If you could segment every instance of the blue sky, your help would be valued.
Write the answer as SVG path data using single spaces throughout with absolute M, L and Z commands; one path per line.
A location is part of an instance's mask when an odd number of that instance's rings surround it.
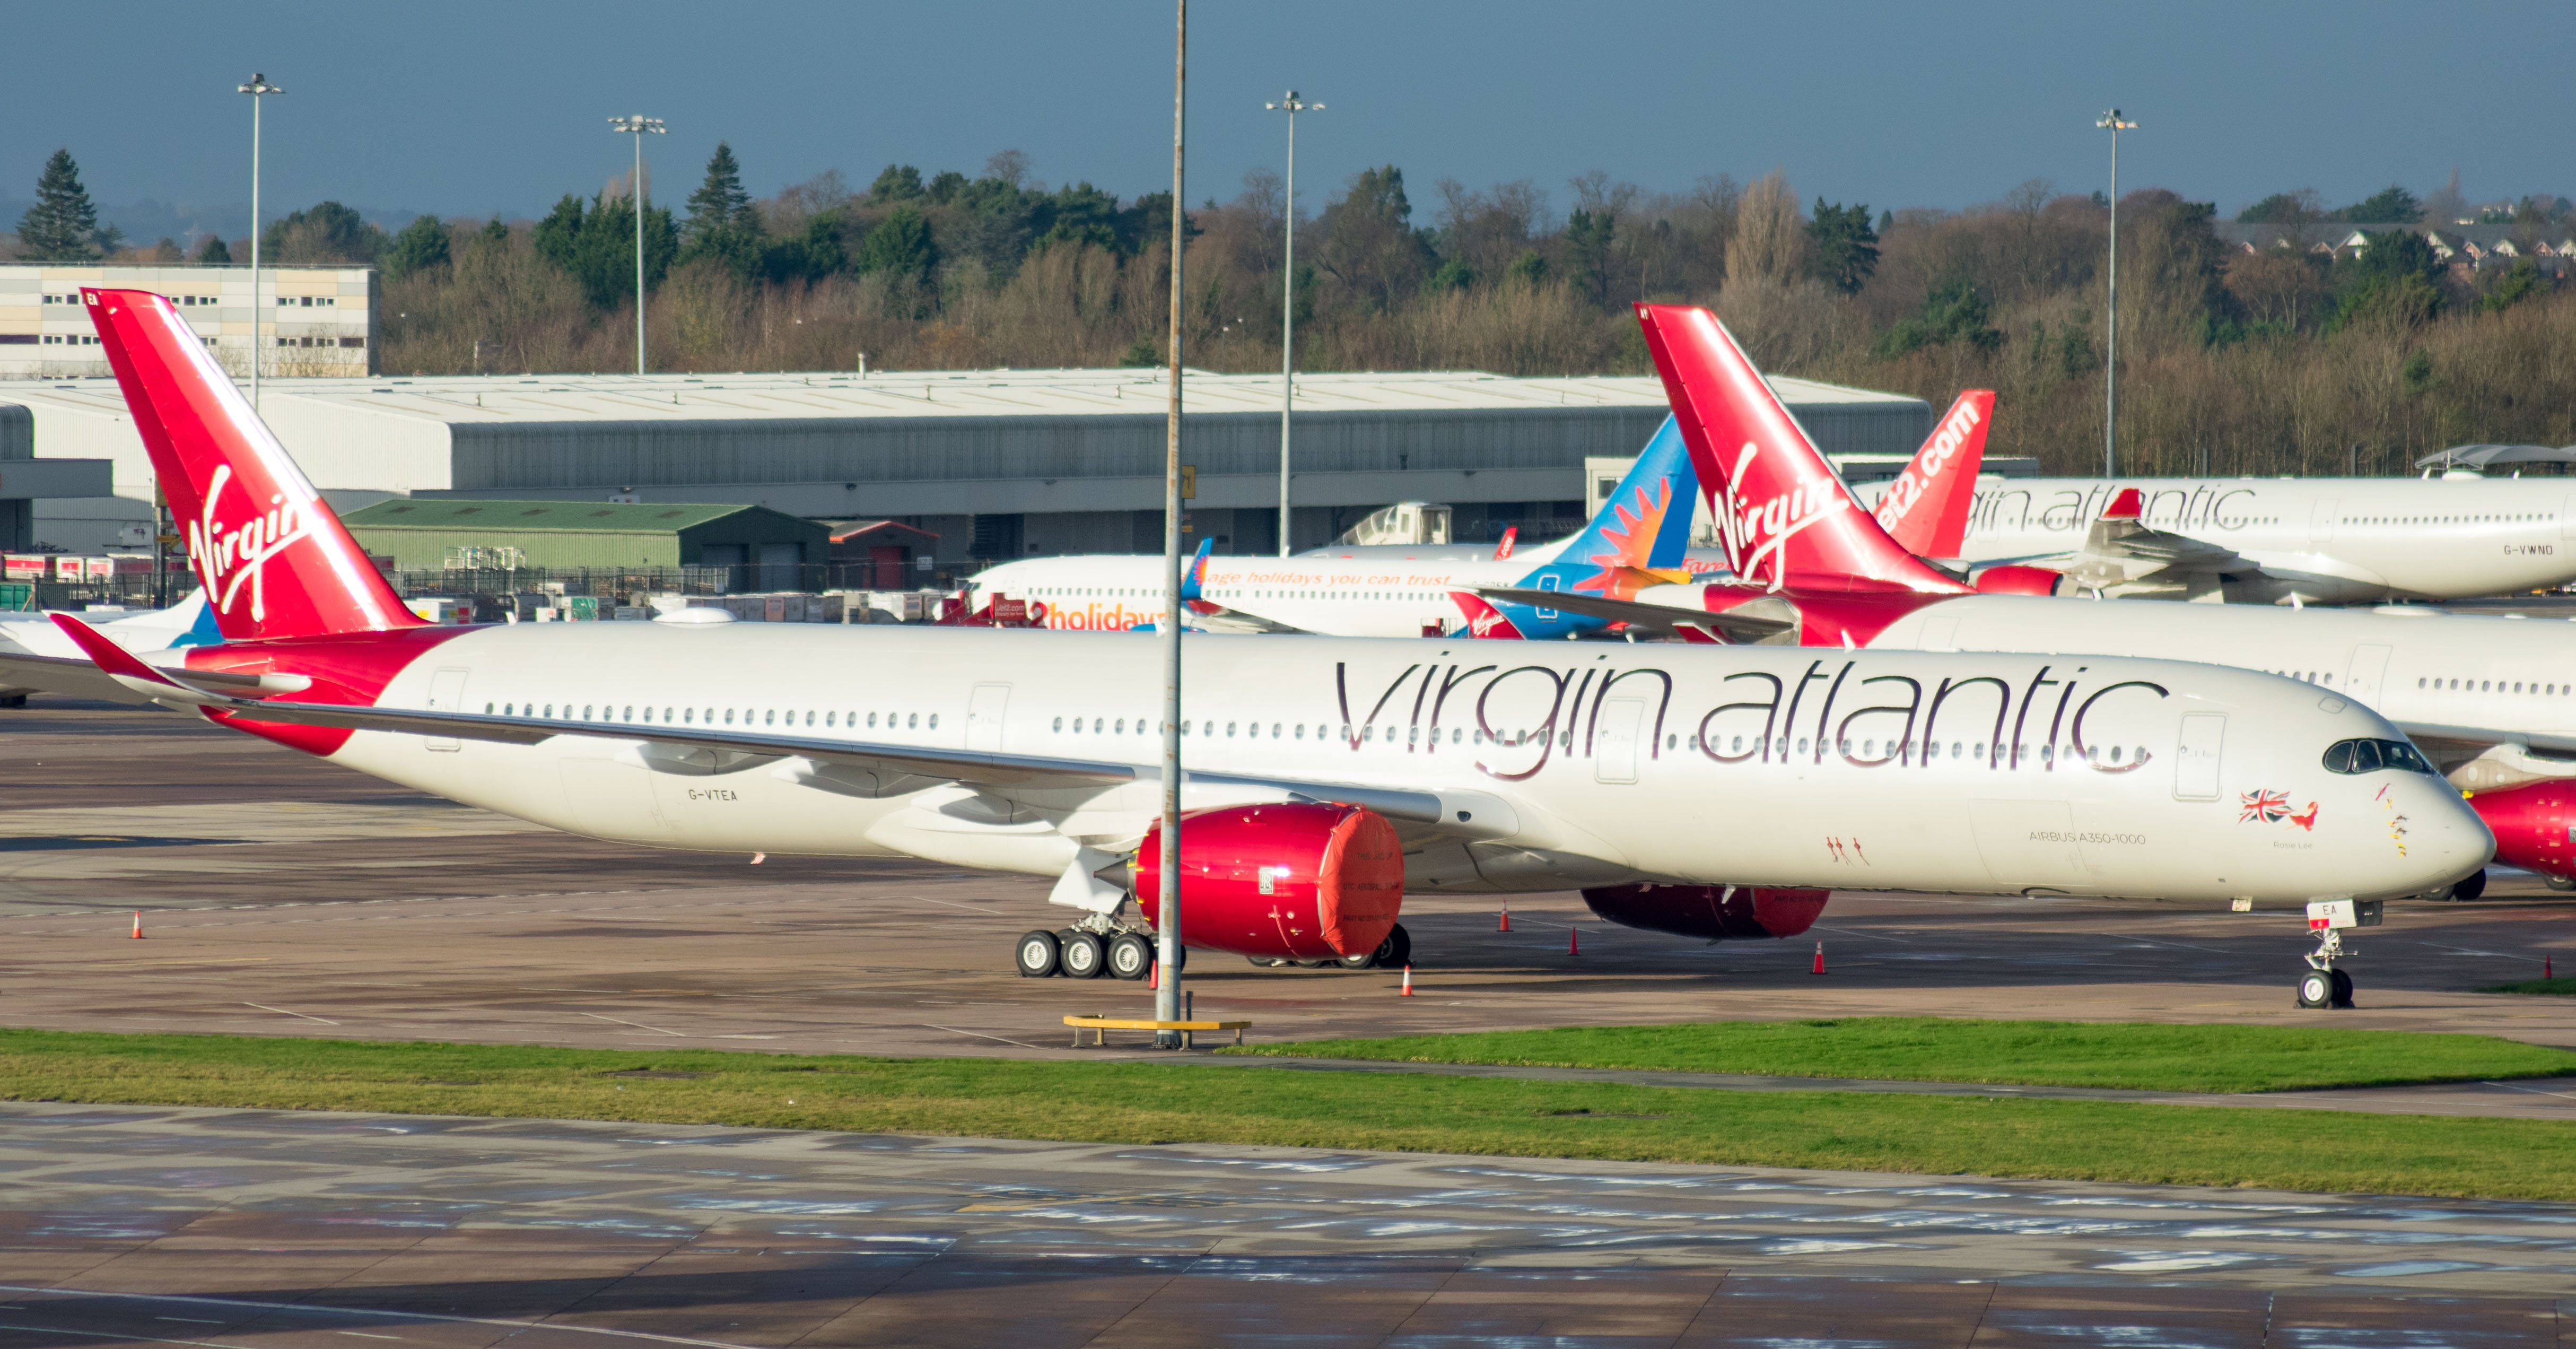
M 2470 199 L 2575 189 L 2552 100 L 2576 36 L 2576 6 L 2461 4 L 1904 5 L 1862 0 L 1836 5 L 1401 3 L 1318 0 L 1258 5 L 1202 2 L 1194 13 L 1189 200 L 1233 197 L 1247 169 L 1280 164 L 1282 119 L 1260 105 L 1292 85 L 1329 106 L 1300 123 L 1300 199 L 1310 210 L 1362 166 L 1401 164 L 1427 217 L 1431 181 L 1535 179 L 1563 211 L 1569 177 L 1596 168 L 1655 190 L 1684 190 L 1701 174 L 1785 171 L 1802 194 L 1887 207 L 1972 205 L 2038 176 L 2079 192 L 2102 185 L 2107 148 L 2093 118 L 2115 102 L 2143 126 L 2123 139 L 2123 187 L 2163 185 L 2231 212 L 2271 190 L 2313 186 L 2338 205 L 2397 181 L 2423 193 L 2458 166 Z M 1147 2 L 858 5 L 637 0 L 613 7 L 458 0 L 439 6 L 186 5 L 147 0 L 108 17 L 79 5 L 30 8 L 8 22 L 18 91 L 0 125 L 0 196 L 26 200 L 45 154 L 69 145 L 98 201 L 246 202 L 249 101 L 232 90 L 256 68 L 290 91 L 269 104 L 264 204 L 275 211 L 329 198 L 380 210 L 536 214 L 566 190 L 595 191 L 629 153 L 603 119 L 632 110 L 667 119 L 673 134 L 654 142 L 657 197 L 685 192 L 718 138 L 732 141 L 758 194 L 836 166 L 861 186 L 890 160 L 976 172 L 994 150 L 1020 148 L 1047 184 L 1086 179 L 1125 197 L 1168 184 L 1171 7 Z

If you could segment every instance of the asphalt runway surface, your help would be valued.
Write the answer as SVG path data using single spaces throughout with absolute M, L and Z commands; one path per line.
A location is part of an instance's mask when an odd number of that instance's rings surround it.
M 1203 1147 L 1126 1148 L 586 1124 L 0 1105 L 0 1262 L 29 1293 L 0 1291 L 0 1346 L 128 1341 L 243 1346 L 370 1337 L 482 1343 L 623 1332 L 721 1343 L 1656 1344 L 1660 1343 L 2556 1344 L 2576 1207 Z M 171 714 L 38 699 L 0 724 L 0 1024 L 31 1027 L 886 1054 L 1133 1057 L 1137 1048 L 1069 1049 L 1066 1012 L 1145 1013 L 1142 984 L 1014 978 L 1009 941 L 1049 917 L 1042 880 L 967 874 L 929 863 L 673 853 L 579 839 L 425 797 Z M 2141 903 L 1837 894 L 1818 929 L 1831 974 L 1812 976 L 1813 940 L 1710 945 L 1597 924 L 1574 895 L 1514 897 L 1506 933 L 1494 899 L 1407 899 L 1417 997 L 1390 972 L 1271 970 L 1204 955 L 1189 971 L 1199 1015 L 1250 1018 L 1255 1039 L 1575 1024 L 1912 1013 L 2466 1030 L 2576 1048 L 2576 1003 L 2476 992 L 2567 953 L 2572 901 L 2504 872 L 2480 902 L 2391 904 L 2387 926 L 2355 933 L 2358 1010 L 2298 1011 L 2289 986 L 2308 941 L 2295 914 L 2219 914 Z M 2568 1117 L 2576 1084 L 2547 1081 L 2299 1097 L 2309 1107 Z M 1812 1088 L 1816 1081 L 1707 1079 L 1718 1089 Z
M 346 1336 L 434 1345 L 604 1346 L 636 1335 L 697 1345 L 1794 1346 L 1814 1345 L 2421 1346 L 2556 1345 L 2576 1303 L 2576 1213 L 2551 1205 L 1201 1145 L 1117 1146 L 596 1123 L 23 1104 L 0 1107 L 8 1205 L 0 1215 L 0 1349 L 120 1342 L 232 1346 L 335 1345 Z

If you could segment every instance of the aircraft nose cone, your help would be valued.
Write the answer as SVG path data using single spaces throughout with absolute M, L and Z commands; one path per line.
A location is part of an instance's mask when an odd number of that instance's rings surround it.
M 2386 813 L 2392 838 L 2404 846 L 2405 893 L 2424 893 L 2461 880 L 2488 864 L 2495 851 L 2495 837 L 2471 806 L 2446 781 L 2409 774 L 2402 787 L 2391 790 L 2391 804 Z

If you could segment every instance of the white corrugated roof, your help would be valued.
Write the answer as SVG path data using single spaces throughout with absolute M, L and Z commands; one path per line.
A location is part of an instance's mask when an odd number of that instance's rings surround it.
M 1062 369 L 969 371 L 779 373 L 270 379 L 264 383 L 263 400 L 314 400 L 382 414 L 459 423 L 1039 415 L 1132 415 L 1161 413 L 1166 401 L 1161 370 Z M 1307 412 L 1420 411 L 1606 406 L 1659 408 L 1667 402 L 1659 379 L 1643 376 L 1513 378 L 1474 372 L 1346 372 L 1300 375 L 1296 382 L 1296 410 Z M 1279 377 L 1189 371 L 1184 384 L 1186 406 L 1192 413 L 1271 412 L 1279 408 Z M 122 400 L 112 379 L 0 382 L 0 401 L 56 400 L 120 411 Z M 1908 396 L 1789 378 L 1770 380 L 1784 401 L 1795 406 L 1914 403 Z

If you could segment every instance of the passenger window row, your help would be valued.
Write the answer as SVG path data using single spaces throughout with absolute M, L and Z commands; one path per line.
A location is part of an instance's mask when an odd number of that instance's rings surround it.
M 645 707 L 630 705 L 576 705 L 561 704 L 562 720 L 571 721 L 644 724 L 808 728 L 819 726 L 826 729 L 860 730 L 862 713 L 856 712 L 764 709 Z M 866 712 L 865 729 L 879 729 L 881 715 L 884 730 L 924 730 L 924 713 Z M 500 704 L 486 703 L 484 714 L 547 720 L 556 720 L 557 704 Z M 937 713 L 927 714 L 926 729 L 936 730 L 940 721 Z
M 2443 691 L 2533 693 L 2548 696 L 2568 696 L 2576 693 L 2576 685 L 2550 683 L 2546 684 L 2515 681 L 2467 679 L 2418 678 L 2418 688 Z

